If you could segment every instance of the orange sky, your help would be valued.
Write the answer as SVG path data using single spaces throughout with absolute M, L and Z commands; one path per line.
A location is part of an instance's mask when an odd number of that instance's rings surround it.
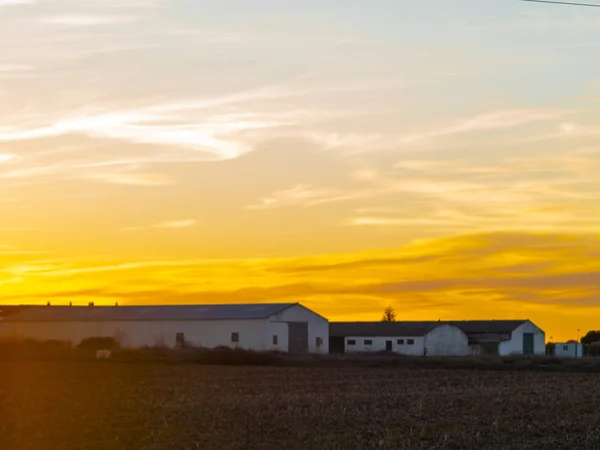
M 555 339 L 568 339 L 600 326 L 600 126 L 600 61 L 594 57 L 600 37 L 600 14 L 553 5 L 467 0 L 460 5 L 426 5 L 419 2 L 381 0 L 377 9 L 353 0 L 340 5 L 308 1 L 294 6 L 270 0 L 213 2 L 154 0 L 0 0 L 0 303 L 110 304 L 212 302 L 299 301 L 333 320 L 378 320 L 385 305 L 395 305 L 400 319 L 530 318 Z

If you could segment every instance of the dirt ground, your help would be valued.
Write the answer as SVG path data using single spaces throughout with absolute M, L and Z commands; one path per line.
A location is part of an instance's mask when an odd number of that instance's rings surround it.
M 22 362 L 0 362 L 0 450 L 87 449 L 389 449 L 600 449 L 600 379 L 597 374 L 439 370 L 432 369 L 239 367 L 101 362 L 44 363 Z

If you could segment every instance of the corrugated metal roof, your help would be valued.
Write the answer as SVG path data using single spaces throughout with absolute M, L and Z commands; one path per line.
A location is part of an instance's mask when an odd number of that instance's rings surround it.
M 432 321 L 410 322 L 330 322 L 330 336 L 337 337 L 355 336 L 360 337 L 395 336 L 412 337 L 420 337 L 425 335 L 436 326 L 446 324 L 455 326 L 467 334 L 482 334 L 491 333 L 495 334 L 510 333 L 527 320 L 500 320 L 498 321 L 492 320 L 486 321 Z
M 295 303 L 279 304 L 229 304 L 207 305 L 162 305 L 140 306 L 33 306 L 6 317 L 4 321 L 19 322 L 58 321 L 137 321 L 146 320 L 150 321 L 157 320 L 207 320 L 230 319 L 263 319 L 275 314 L 295 304 Z
M 469 334 L 503 334 L 510 333 L 522 324 L 528 320 L 525 319 L 523 320 L 484 320 L 462 321 L 450 321 L 446 323 L 456 326 L 466 333 Z
M 423 336 L 436 326 L 439 325 L 439 322 L 330 322 L 330 336 L 335 337 L 358 336 L 362 337 L 393 336 L 418 337 Z

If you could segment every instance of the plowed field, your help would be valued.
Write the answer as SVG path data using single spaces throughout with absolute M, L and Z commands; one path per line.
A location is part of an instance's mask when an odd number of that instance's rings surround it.
M 209 366 L 102 362 L 54 363 L 0 362 L 0 450 L 86 449 L 391 449 L 600 449 L 600 378 L 597 374 L 360 368 L 215 367 Z

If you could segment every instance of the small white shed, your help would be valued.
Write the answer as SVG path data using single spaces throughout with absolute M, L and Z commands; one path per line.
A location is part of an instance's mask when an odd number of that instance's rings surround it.
M 574 342 L 568 342 L 566 343 L 555 343 L 554 348 L 554 356 L 562 358 L 579 358 L 583 357 L 583 344 Z
M 19 339 L 54 340 L 69 341 L 75 346 L 84 339 L 95 337 L 114 337 L 123 347 L 134 348 L 159 346 L 174 347 L 185 344 L 210 348 L 222 346 L 260 351 L 278 351 L 294 353 L 328 354 L 329 338 L 328 320 L 298 303 L 280 304 L 161 305 L 157 306 L 32 306 L 10 315 L 0 322 L 0 337 Z

